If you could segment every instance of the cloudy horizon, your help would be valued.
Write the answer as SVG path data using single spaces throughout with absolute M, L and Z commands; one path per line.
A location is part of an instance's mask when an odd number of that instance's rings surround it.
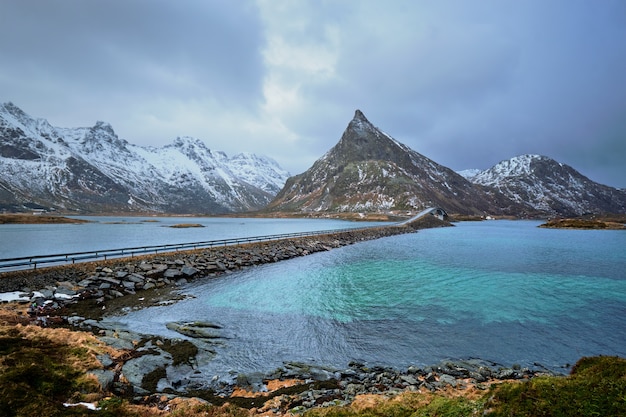
M 374 125 L 416 151 L 453 170 L 486 169 L 503 160 L 523 154 L 541 154 L 571 166 L 595 182 L 626 189 L 626 2 L 615 0 L 592 2 L 582 0 L 476 1 L 445 0 L 436 2 L 419 1 L 257 0 L 224 1 L 110 0 L 106 2 L 23 0 L 4 0 L 0 5 L 0 102 L 12 102 L 32 116 L 44 118 L 57 127 L 93 126 L 99 119 L 111 124 L 119 137 L 137 145 L 164 146 L 179 136 L 199 137 L 209 148 L 229 153 L 251 152 L 269 156 L 294 175 L 306 170 L 337 142 L 358 108 Z

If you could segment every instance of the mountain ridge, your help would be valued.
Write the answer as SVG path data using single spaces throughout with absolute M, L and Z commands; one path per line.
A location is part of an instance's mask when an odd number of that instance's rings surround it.
M 531 154 L 523 154 L 501 162 L 486 170 L 478 172 L 468 178 L 472 183 L 496 190 L 514 201 L 541 212 L 553 215 L 578 216 L 583 214 L 596 212 L 613 213 L 626 213 L 626 191 L 594 182 L 570 166 L 543 155 Z
M 440 205 L 452 212 L 468 214 L 480 214 L 487 211 L 499 211 L 474 185 L 452 170 L 439 164 L 409 148 L 374 126 L 359 109 L 354 115 L 337 144 L 302 174 L 289 178 L 285 186 L 267 208 L 271 211 L 302 211 L 306 212 L 333 211 L 407 211 L 418 210 L 434 204 Z
M 231 157 L 220 151 L 210 149 L 198 138 L 179 136 L 167 145 L 160 147 L 134 145 L 118 137 L 110 123 L 99 121 L 90 127 L 68 128 L 54 127 L 44 118 L 33 118 L 11 102 L 0 104 L 0 209 L 47 207 L 68 212 L 94 213 L 103 212 L 139 212 L 209 214 L 239 213 L 248 211 L 317 213 L 330 212 L 413 212 L 437 204 L 452 213 L 475 215 L 507 215 L 519 217 L 573 216 L 588 213 L 626 213 L 626 191 L 595 183 L 571 167 L 541 155 L 521 155 L 505 160 L 486 170 L 468 170 L 458 173 L 411 149 L 372 124 L 360 110 L 356 110 L 338 142 L 303 173 L 291 176 L 270 158 L 243 152 Z
M 438 205 L 453 213 L 476 215 L 509 215 L 524 217 L 579 215 L 589 212 L 626 212 L 626 195 L 624 191 L 593 182 L 572 168 L 547 157 L 524 155 L 512 158 L 484 171 L 465 172 L 465 177 L 429 159 L 396 140 L 373 125 L 360 110 L 356 110 L 338 143 L 320 158 L 306 172 L 290 178 L 267 208 L 271 211 L 321 212 L 326 211 L 418 211 L 429 206 Z
M 0 105 L 0 200 L 6 208 L 24 205 L 49 207 L 60 210 L 84 212 L 144 212 L 197 213 L 219 214 L 259 209 L 266 205 L 280 189 L 290 174 L 270 158 L 241 153 L 230 159 L 224 152 L 211 150 L 199 139 L 181 136 L 162 147 L 138 146 L 118 137 L 110 124 L 98 120 L 93 127 L 63 128 L 52 127 L 45 119 L 31 117 L 11 102 Z

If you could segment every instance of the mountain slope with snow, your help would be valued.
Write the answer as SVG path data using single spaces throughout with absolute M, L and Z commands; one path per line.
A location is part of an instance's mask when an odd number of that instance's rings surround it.
M 469 178 L 474 183 L 503 194 L 511 200 L 527 207 L 550 215 L 573 216 L 581 215 L 585 213 L 626 213 L 626 192 L 593 182 L 568 165 L 560 163 L 546 156 L 534 155 L 522 155 L 501 162 L 487 170 L 475 174 Z
M 0 104 L 0 209 L 38 206 L 85 212 L 121 211 L 146 211 L 180 213 L 222 213 L 254 210 L 264 207 L 284 184 L 290 174 L 269 158 L 247 153 L 230 158 L 222 152 L 210 150 L 202 141 L 188 137 L 177 137 L 172 144 L 159 148 L 132 145 L 117 136 L 110 124 L 99 122 L 89 128 L 59 128 L 51 126 L 46 120 L 33 118 L 11 103 Z
M 487 171 L 467 170 L 460 174 L 438 164 L 395 140 L 369 122 L 358 109 L 337 144 L 302 174 L 290 178 L 267 209 L 277 211 L 315 212 L 418 210 L 431 206 L 441 206 L 451 213 L 487 215 L 511 215 L 519 217 L 566 216 L 588 213 L 626 213 L 626 195 L 624 191 L 595 183 L 568 166 L 543 156 L 523 155 L 500 163 Z
M 268 207 L 269 210 L 314 212 L 325 211 L 361 211 L 418 210 L 432 206 L 440 206 L 451 212 L 468 214 L 499 213 L 500 208 L 487 199 L 481 189 L 453 171 L 408 148 L 377 128 L 367 120 L 361 111 L 357 110 L 338 143 L 321 158 L 317 160 L 309 170 L 288 180 L 285 186 Z

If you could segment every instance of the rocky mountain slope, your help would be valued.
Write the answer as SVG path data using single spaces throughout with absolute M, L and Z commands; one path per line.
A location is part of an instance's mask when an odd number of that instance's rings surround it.
M 124 212 L 141 211 L 179 213 L 219 213 L 247 211 L 264 207 L 282 187 L 289 175 L 273 160 L 247 153 L 229 158 L 225 153 L 208 149 L 202 141 L 188 137 L 179 137 L 171 144 L 160 148 L 135 146 L 118 137 L 108 123 L 98 122 L 91 128 L 60 128 L 51 126 L 46 120 L 33 118 L 11 103 L 0 104 L 0 209 L 19 209 L 25 207 L 46 207 L 83 212 Z
M 558 162 L 546 156 L 534 155 L 522 155 L 500 162 L 491 168 L 484 171 L 473 171 L 465 172 L 472 183 L 483 186 L 490 192 L 499 192 L 511 200 L 530 209 L 551 215 L 570 216 L 577 216 L 586 213 L 626 213 L 626 192 L 594 182 L 569 166 Z
M 415 211 L 431 206 L 440 206 L 452 213 L 487 215 L 511 215 L 519 217 L 552 216 L 569 216 L 587 213 L 626 213 L 626 192 L 593 182 L 570 167 L 546 157 L 527 154 L 501 163 L 486 171 L 468 170 L 461 175 L 433 161 L 400 143 L 371 124 L 358 109 L 338 143 L 304 173 L 290 178 L 269 206 L 268 210 L 306 212 L 341 211 Z
M 408 148 L 374 126 L 358 109 L 338 143 L 302 174 L 292 177 L 273 160 L 247 153 L 229 157 L 222 152 L 210 150 L 200 140 L 189 137 L 178 137 L 171 144 L 160 148 L 135 146 L 118 137 L 109 123 L 99 122 L 88 128 L 54 128 L 44 119 L 34 119 L 11 103 L 0 104 L 0 210 L 19 210 L 42 207 L 87 213 L 112 212 L 222 213 L 255 210 L 265 207 L 271 211 L 306 212 L 369 212 L 414 211 L 430 206 L 440 206 L 452 213 L 485 215 L 544 216 L 570 216 L 588 213 L 626 213 L 626 191 L 595 183 L 572 168 L 544 156 L 524 155 L 504 161 L 485 171 L 471 170 L 459 174 Z
M 278 211 L 302 211 L 306 212 L 335 211 L 346 212 L 367 211 L 416 210 L 435 205 L 443 207 L 452 212 L 471 214 L 501 213 L 497 195 L 488 196 L 481 189 L 450 169 L 440 165 L 400 143 L 371 124 L 361 111 L 357 110 L 338 143 L 304 173 L 290 178 L 267 209 Z

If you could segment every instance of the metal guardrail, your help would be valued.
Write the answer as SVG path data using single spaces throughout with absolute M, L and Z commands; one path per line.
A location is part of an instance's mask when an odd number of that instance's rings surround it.
M 409 223 L 438 210 L 443 210 L 436 207 L 431 207 L 404 221 L 383 225 L 304 232 L 224 239 L 198 242 L 136 247 L 57 254 L 20 257 L 0 259 L 0 273 L 4 272 L 31 269 L 36 269 L 40 265 L 51 266 L 102 259 L 104 260 L 117 258 L 130 257 L 143 254 L 154 253 L 175 252 L 181 250 L 188 250 L 219 246 L 238 245 L 238 244 L 294 238 L 362 230 L 379 227 L 394 226 L 400 226 Z
M 0 259 L 0 273 L 4 272 L 38 268 L 42 266 L 52 266 L 80 262 L 84 262 L 101 259 L 105 260 L 117 258 L 130 257 L 143 254 L 173 252 L 181 250 L 188 250 L 241 244 L 264 241 L 268 241 L 328 234 L 362 230 L 381 226 L 377 225 L 364 227 L 336 229 L 328 230 L 269 235 L 215 240 L 186 243 L 135 247 L 68 253 L 45 255 L 30 256 Z

